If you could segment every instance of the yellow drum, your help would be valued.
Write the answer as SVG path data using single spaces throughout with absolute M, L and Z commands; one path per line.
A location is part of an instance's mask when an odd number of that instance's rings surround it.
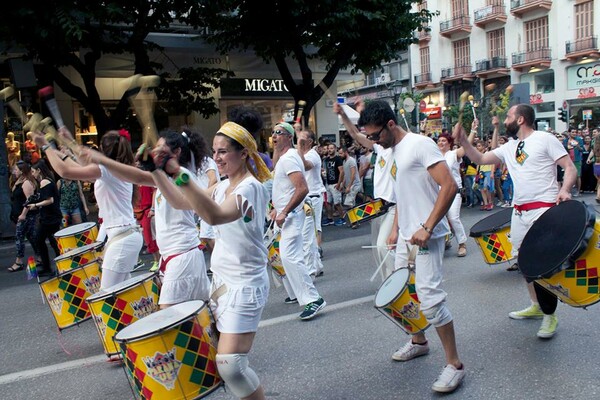
M 416 292 L 415 283 L 415 275 L 413 269 L 405 267 L 395 271 L 382 283 L 377 292 L 375 298 L 375 308 L 397 325 L 408 334 L 412 335 L 427 329 L 430 325 L 420 310 L 420 303 Z
M 285 276 L 285 272 L 280 255 L 279 246 L 279 242 L 281 237 L 281 233 L 277 231 L 269 241 L 267 245 L 268 253 L 268 266 L 270 266 L 277 275 L 281 277 Z
M 135 322 L 121 330 L 114 338 L 123 356 L 125 370 L 131 386 L 138 399 L 196 399 L 205 397 L 222 385 L 217 369 L 216 360 L 217 331 L 212 321 L 209 309 L 203 301 L 196 300 L 177 304 L 166 309 L 161 310 Z
M 476 223 L 471 229 L 470 236 L 474 238 L 481 250 L 486 263 L 492 265 L 510 261 L 514 258 L 512 255 L 512 245 L 510 241 L 510 229 L 511 219 L 513 208 L 506 208 L 483 219 Z
M 529 281 L 534 281 L 555 295 L 563 302 L 574 307 L 586 307 L 600 301 L 600 287 L 599 283 L 600 265 L 600 222 L 596 222 L 596 212 L 591 206 L 587 206 L 582 202 L 571 200 L 560 204 L 549 209 L 539 217 L 526 234 L 519 250 L 518 265 L 525 278 Z
M 110 357 L 120 353 L 113 340 L 115 334 L 128 325 L 158 310 L 158 303 L 160 282 L 156 273 L 145 273 L 100 291 L 86 299 L 106 354 Z
M 85 300 L 94 294 L 99 291 L 101 278 L 100 267 L 96 261 L 83 266 L 60 274 L 56 277 L 52 278 L 40 283 L 41 288 L 44 295 L 59 329 L 61 330 L 75 325 L 90 318 L 91 314 L 88 305 Z
M 68 227 L 60 230 L 54 234 L 60 251 L 62 255 L 72 249 L 92 244 L 96 241 L 98 234 L 98 229 L 96 223 L 92 222 L 87 222 Z
M 380 216 L 386 213 L 388 209 L 384 207 L 384 202 L 380 199 L 375 199 L 375 200 L 355 206 L 347 211 L 346 216 L 351 226 L 353 226 L 361 222 L 364 222 Z
M 102 256 L 101 248 L 104 244 L 100 242 L 94 242 L 92 244 L 72 249 L 62 254 L 54 259 L 58 273 L 63 273 L 82 266 L 96 260 Z

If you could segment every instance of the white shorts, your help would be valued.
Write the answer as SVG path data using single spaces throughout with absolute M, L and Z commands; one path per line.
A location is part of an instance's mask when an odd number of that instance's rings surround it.
M 327 195 L 327 200 L 329 204 L 335 204 L 333 205 L 341 204 L 342 198 L 342 193 L 338 190 L 335 188 L 335 184 L 328 184 L 326 185 Z
M 165 271 L 162 275 L 162 286 L 160 292 L 159 305 L 171 305 L 190 300 L 201 300 L 205 301 L 209 298 L 210 282 L 206 270 L 204 255 L 200 249 L 196 248 L 170 259 L 166 266 Z
M 269 288 L 269 282 L 267 277 L 264 285 L 260 287 L 244 286 L 231 288 L 227 288 L 226 292 L 217 298 L 216 302 L 211 299 L 209 303 L 211 311 L 216 322 L 217 330 L 222 333 L 241 333 L 256 332 L 261 318 L 262 312 L 268 300 Z M 213 274 L 213 280 L 211 292 L 219 288 L 223 283 L 217 274 Z
M 511 219 L 510 236 L 510 240 L 512 247 L 512 255 L 517 258 L 519 249 L 526 234 L 531 227 L 544 212 L 548 211 L 549 207 L 542 208 L 526 211 L 519 213 L 513 211 Z

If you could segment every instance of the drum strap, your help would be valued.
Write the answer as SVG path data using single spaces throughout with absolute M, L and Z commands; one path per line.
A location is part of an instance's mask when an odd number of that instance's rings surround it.
M 534 210 L 536 209 L 548 207 L 553 207 L 557 203 L 553 203 L 537 201 L 535 202 L 527 203 L 520 205 L 515 204 L 514 209 L 518 212 Z
M 159 271 L 164 273 L 165 270 L 167 265 L 172 259 L 181 255 L 189 252 L 197 248 L 198 249 L 202 251 L 204 247 L 204 244 L 200 243 L 199 245 L 189 249 L 183 252 L 171 255 L 165 258 L 161 258 L 160 267 L 159 266 Z
M 227 292 L 227 285 L 223 283 L 215 290 L 211 293 L 210 298 L 213 302 L 217 303 L 217 301 L 221 296 Z
M 103 257 L 102 257 L 104 260 L 104 255 L 107 251 L 110 245 L 134 233 L 135 232 L 140 230 L 139 226 L 131 226 L 130 228 L 125 230 L 114 236 L 109 239 L 104 247 L 103 252 Z

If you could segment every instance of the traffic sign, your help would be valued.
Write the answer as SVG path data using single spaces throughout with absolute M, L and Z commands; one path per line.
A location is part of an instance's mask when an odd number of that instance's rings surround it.
M 568 110 L 569 106 L 567 101 L 565 99 L 563 102 L 562 108 L 566 110 Z

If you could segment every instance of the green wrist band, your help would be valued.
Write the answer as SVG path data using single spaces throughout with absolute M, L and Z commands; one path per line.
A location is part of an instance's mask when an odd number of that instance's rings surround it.
M 190 179 L 189 174 L 185 172 L 181 172 L 177 177 L 175 180 L 175 184 L 178 186 L 180 186 L 187 185 Z

